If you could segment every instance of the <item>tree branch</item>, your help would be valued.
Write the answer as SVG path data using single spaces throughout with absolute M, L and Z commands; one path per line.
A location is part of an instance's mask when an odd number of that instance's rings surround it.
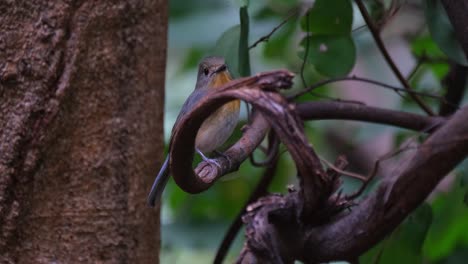
M 442 178 L 447 174 L 458 164 L 466 158 L 468 151 L 468 107 L 464 107 L 453 116 L 449 121 L 430 136 L 418 149 L 410 161 L 402 167 L 400 171 L 391 177 L 384 180 L 373 194 L 363 201 L 348 214 L 333 222 L 321 227 L 317 227 L 308 231 L 305 251 L 313 249 L 314 254 L 310 254 L 306 257 L 307 261 L 323 262 L 335 259 L 347 259 L 359 256 L 400 224 L 408 214 L 424 201 Z
M 262 115 L 257 111 L 253 111 L 252 117 L 241 138 L 236 143 L 222 154 L 230 159 L 221 156 L 215 159 L 220 166 L 213 169 L 212 164 L 205 162 L 201 162 L 195 169 L 195 174 L 201 178 L 213 182 L 227 173 L 237 170 L 241 163 L 245 161 L 261 143 L 270 127 L 268 123 Z
M 405 112 L 385 109 L 358 104 L 331 101 L 325 102 L 315 101 L 317 102 L 310 102 L 300 103 L 296 105 L 296 110 L 303 120 L 324 120 L 329 119 L 363 121 L 379 124 L 391 125 L 417 131 L 426 131 L 430 133 L 445 123 L 446 119 L 442 117 L 431 117 Z
M 293 17 L 298 14 L 298 10 L 293 10 L 295 11 L 290 12 L 290 14 L 278 25 L 273 28 L 268 34 L 261 37 L 251 45 L 247 48 L 249 48 L 249 50 L 254 48 L 259 44 L 262 42 L 267 42 L 273 34 L 285 24 Z
M 444 96 L 444 101 L 440 105 L 439 115 L 443 116 L 447 116 L 452 114 L 456 111 L 460 104 L 464 96 L 465 92 L 465 88 L 467 83 L 468 73 L 468 67 L 457 64 L 452 64 L 449 72 L 443 81 L 447 88 L 447 90 Z
M 287 149 L 295 161 L 301 186 L 300 195 L 303 206 L 300 211 L 300 215 L 306 219 L 310 218 L 317 212 L 317 208 L 321 208 L 333 191 L 335 185 L 322 168 L 320 160 L 309 143 L 304 133 L 301 120 L 294 111 L 294 107 L 289 104 L 286 99 L 273 89 L 291 86 L 292 74 L 286 71 L 275 71 L 273 72 L 261 73 L 255 76 L 234 81 L 218 89 L 210 91 L 187 116 L 180 120 L 179 124 L 174 128 L 171 140 L 170 164 L 172 173 L 176 183 L 186 192 L 197 193 L 209 188 L 215 178 L 201 178 L 194 174 L 191 165 L 193 157 L 194 136 L 204 119 L 213 111 L 225 103 L 235 98 L 243 100 L 253 105 L 264 116 Z M 215 172 L 208 175 L 217 175 L 223 169 L 209 163 L 210 170 Z
M 246 233 L 247 239 L 237 263 L 268 263 L 272 262 L 291 263 L 298 259 L 306 263 L 315 263 L 339 260 L 352 260 L 356 258 L 390 233 L 413 210 L 422 203 L 442 178 L 458 164 L 465 159 L 468 153 L 468 106 L 460 110 L 448 121 L 428 138 L 417 150 L 412 157 L 391 176 L 384 179 L 373 193 L 350 211 L 343 211 L 337 216 L 329 215 L 329 219 L 324 222 L 305 221 L 297 216 L 301 207 L 300 192 L 292 192 L 284 196 L 273 195 L 261 199 L 257 202 L 250 205 L 250 209 L 244 218 L 247 228 Z M 330 198 L 329 203 L 330 207 L 346 204 L 338 195 L 336 199 Z
M 408 90 L 410 95 L 413 99 L 428 115 L 433 116 L 434 114 L 432 110 L 422 101 L 420 97 L 413 93 L 409 84 L 392 59 L 387 50 L 380 36 L 379 32 L 377 28 L 373 22 L 362 0 L 355 0 L 356 3 L 377 45 L 388 64 L 391 69 L 394 73 L 397 78 L 404 87 L 404 88 Z
M 247 91 L 258 89 L 271 89 L 271 87 L 288 86 L 291 77 L 284 70 L 259 74 L 253 77 L 240 79 L 229 84 L 223 88 L 217 90 L 200 102 L 198 107 L 191 112 L 198 112 L 205 114 L 233 98 L 240 98 L 254 105 L 264 104 L 259 108 L 271 109 L 267 111 L 275 111 L 274 107 L 285 109 L 290 112 L 293 108 L 305 119 L 332 119 L 336 118 L 365 121 L 394 125 L 419 131 L 426 130 L 430 132 L 443 123 L 445 119 L 428 117 L 407 113 L 354 104 L 339 102 L 312 102 L 300 104 L 295 107 L 286 103 L 280 95 L 275 96 L 256 90 L 255 94 Z M 179 127 L 173 130 L 186 136 L 180 136 L 181 140 L 177 140 L 175 135 L 171 141 L 174 146 L 179 145 L 181 149 L 171 151 L 171 155 L 176 152 L 181 155 L 182 159 L 171 157 L 171 168 L 174 178 L 181 188 L 190 193 L 197 193 L 209 188 L 215 180 L 224 175 L 237 169 L 240 164 L 247 158 L 260 143 L 269 127 L 267 122 L 273 114 L 279 116 L 278 113 L 269 112 L 270 117 L 256 114 L 253 121 L 241 139 L 224 154 L 230 159 L 222 157 L 218 158 L 219 167 L 209 163 L 203 162 L 196 168 L 194 174 L 190 164 L 193 157 L 193 151 L 188 150 L 189 146 L 193 146 L 194 137 L 190 133 L 196 133 L 198 123 L 203 121 L 202 116 L 187 115 L 186 121 L 180 123 Z M 186 123 L 190 123 L 190 129 L 181 129 Z M 275 100 L 281 104 L 276 106 L 270 104 Z M 270 120 L 271 123 L 280 123 L 278 119 Z M 300 141 L 304 140 L 303 145 L 309 145 L 305 139 L 296 139 Z M 283 120 L 287 125 L 291 125 L 291 121 Z M 297 118 L 290 116 L 291 120 Z M 308 163 L 304 159 L 303 164 Z M 309 175 L 307 172 L 301 175 Z M 266 95 L 271 98 L 262 97 Z
M 191 193 L 199 193 L 208 188 L 221 176 L 238 168 L 241 162 L 247 158 L 260 143 L 268 129 L 268 125 L 261 116 L 253 117 L 253 122 L 236 145 L 232 147 L 225 153 L 229 160 L 223 157 L 217 159 L 221 167 L 203 162 L 196 168 L 197 176 L 191 167 L 194 154 L 194 142 L 196 133 L 201 124 L 207 116 L 216 109 L 227 102 L 235 98 L 239 98 L 251 103 L 261 99 L 260 96 L 264 94 L 254 88 L 267 90 L 286 87 L 290 87 L 293 75 L 287 71 L 272 71 L 258 74 L 254 76 L 235 80 L 224 86 L 218 89 L 210 91 L 198 104 L 191 112 L 186 115 L 173 130 L 173 135 L 171 139 L 170 166 L 171 172 L 178 186 L 185 191 Z

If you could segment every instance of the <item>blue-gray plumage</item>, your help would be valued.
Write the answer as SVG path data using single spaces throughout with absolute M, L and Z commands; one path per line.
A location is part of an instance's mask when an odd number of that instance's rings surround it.
M 240 105 L 239 100 L 235 100 L 225 104 L 209 116 L 202 124 L 197 134 L 195 141 L 195 147 L 197 152 L 201 155 L 203 159 L 208 159 L 202 154 L 214 151 L 226 141 L 232 133 L 238 122 Z M 174 125 L 174 128 L 183 116 L 189 112 L 206 94 L 208 90 L 218 88 L 232 80 L 225 63 L 224 59 L 220 57 L 206 57 L 199 65 L 197 81 L 195 89 L 187 99 L 183 105 Z M 169 156 L 167 156 L 154 182 L 148 197 L 148 205 L 153 206 L 159 200 L 169 178 Z

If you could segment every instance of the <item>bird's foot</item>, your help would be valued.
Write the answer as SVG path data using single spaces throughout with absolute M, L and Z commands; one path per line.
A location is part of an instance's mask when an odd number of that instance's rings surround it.
M 221 166 L 217 160 L 215 159 L 213 159 L 209 158 L 202 153 L 199 149 L 196 149 L 196 151 L 201 157 L 205 162 L 216 165 L 219 168 L 221 168 Z
M 216 150 L 212 151 L 217 155 L 222 157 L 226 159 L 228 161 L 229 167 L 232 167 L 232 162 L 229 156 L 228 156 L 222 152 Z

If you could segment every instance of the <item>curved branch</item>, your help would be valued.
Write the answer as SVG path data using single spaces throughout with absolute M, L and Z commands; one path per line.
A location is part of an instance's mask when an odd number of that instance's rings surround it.
M 446 122 L 446 119 L 442 117 L 431 117 L 405 112 L 385 109 L 358 104 L 339 102 L 334 101 L 326 102 L 310 102 L 300 103 L 296 105 L 296 110 L 303 120 L 315 120 L 334 119 L 347 120 L 364 121 L 373 123 L 391 125 L 403 128 L 431 133 Z
M 302 206 L 297 192 L 292 192 L 285 196 L 271 196 L 263 198 L 250 206 L 251 210 L 244 217 L 247 227 L 247 240 L 239 258 L 238 263 L 266 262 L 279 261 L 286 263 L 293 263 L 296 258 L 306 263 L 318 263 L 339 260 L 352 260 L 356 258 L 386 236 L 399 224 L 420 204 L 424 201 L 442 178 L 468 156 L 468 107 L 464 107 L 429 137 L 406 163 L 399 167 L 395 174 L 384 179 L 372 194 L 349 212 L 345 211 L 324 223 L 317 224 L 310 221 L 304 222 L 296 215 Z M 339 205 L 342 201 L 337 198 L 335 204 Z
M 303 202 L 299 214 L 306 219 L 310 219 L 328 200 L 336 185 L 335 180 L 328 176 L 325 172 L 318 157 L 306 137 L 303 130 L 302 121 L 287 100 L 277 92 L 271 89 L 291 86 L 292 74 L 286 71 L 277 71 L 275 72 L 264 73 L 251 77 L 237 80 L 216 90 L 211 90 L 194 108 L 191 112 L 186 115 L 174 129 L 171 144 L 170 158 L 171 162 L 171 171 L 178 186 L 187 192 L 196 193 L 203 191 L 211 186 L 216 177 L 205 177 L 201 178 L 194 174 L 191 165 L 193 157 L 194 136 L 204 119 L 213 111 L 234 98 L 240 99 L 253 105 L 266 119 L 287 149 L 295 162 L 300 180 L 300 198 Z M 207 164 L 207 175 L 214 176 L 220 175 L 220 171 L 226 169 L 212 164 Z
M 207 116 L 222 105 L 235 98 L 245 99 L 250 102 L 249 96 L 238 91 L 249 91 L 255 88 L 268 90 L 287 87 L 291 87 L 291 80 L 293 75 L 287 71 L 272 71 L 258 74 L 254 76 L 235 80 L 222 87 L 215 90 L 210 90 L 208 94 L 199 102 L 197 106 L 180 121 L 177 127 L 174 127 L 170 145 L 170 169 L 175 181 L 180 188 L 189 193 L 198 193 L 203 191 L 210 187 L 217 179 L 226 173 L 235 170 L 243 160 L 245 160 L 250 154 L 260 143 L 268 129 L 268 125 L 263 118 L 259 115 L 253 118 L 253 122 L 236 145 L 232 147 L 225 153 L 230 159 L 218 158 L 220 168 L 213 164 L 203 163 L 196 169 L 197 176 L 192 169 L 192 162 L 194 154 L 194 143 L 196 134 L 201 124 Z M 261 92 L 259 90 L 255 90 L 257 94 Z
M 261 143 L 270 127 L 268 123 L 260 113 L 254 109 L 251 120 L 240 139 L 236 143 L 223 153 L 224 156 L 229 157 L 229 159 L 222 157 L 216 158 L 216 162 L 221 166 L 216 169 L 213 169 L 210 163 L 202 162 L 195 168 L 195 174 L 204 179 L 209 179 L 213 182 L 224 175 L 233 171 L 237 170 L 241 163 L 245 161 Z
M 468 107 L 464 107 L 453 116 L 445 125 L 441 127 L 422 144 L 412 158 L 400 171 L 390 178 L 385 179 L 373 194 L 363 201 L 348 214 L 336 221 L 323 226 L 308 230 L 304 251 L 313 250 L 314 254 L 310 254 L 306 257 L 306 261 L 317 262 L 322 262 L 334 259 L 349 259 L 360 255 L 394 229 L 397 225 L 401 223 L 408 214 L 424 201 L 442 178 L 447 174 L 458 164 L 466 158 L 468 153 Z

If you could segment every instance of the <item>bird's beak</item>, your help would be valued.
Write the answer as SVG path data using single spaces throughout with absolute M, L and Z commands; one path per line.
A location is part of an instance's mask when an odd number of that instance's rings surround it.
M 211 86 L 212 88 L 216 88 L 221 86 L 232 80 L 232 78 L 228 70 L 227 69 L 226 65 L 221 65 L 214 71 L 214 75 L 211 82 Z
M 215 73 L 219 73 L 225 71 L 227 68 L 225 64 L 221 65 L 213 72 Z

